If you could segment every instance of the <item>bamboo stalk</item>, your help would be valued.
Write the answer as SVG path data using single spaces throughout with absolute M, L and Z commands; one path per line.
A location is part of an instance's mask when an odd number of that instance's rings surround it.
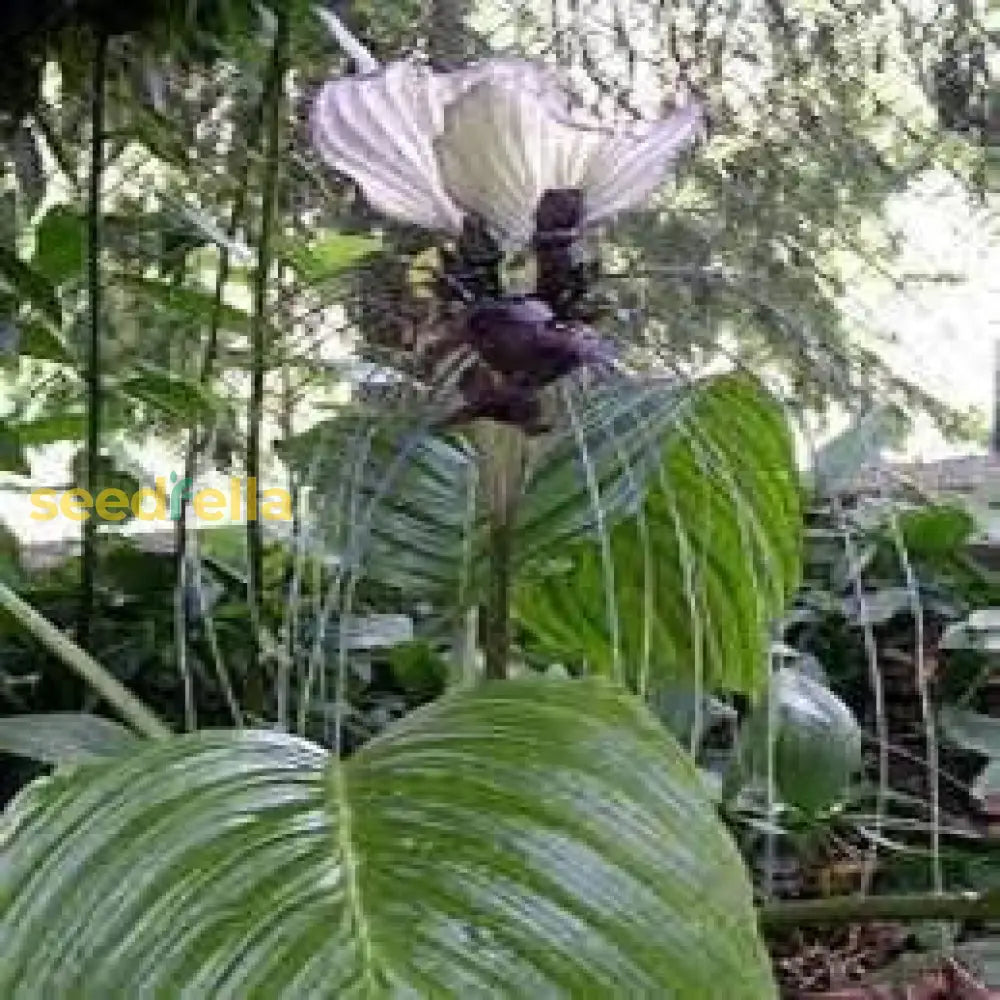
M 24 629 L 38 640 L 96 691 L 137 731 L 151 738 L 167 737 L 172 733 L 159 718 L 100 664 L 51 622 L 0 582 L 0 606 L 19 622 Z
M 90 169 L 87 217 L 87 285 L 90 335 L 88 349 L 86 374 L 87 426 L 85 473 L 85 488 L 92 497 L 97 494 L 99 453 L 101 432 L 101 321 L 102 303 L 100 265 L 101 235 L 101 195 L 104 153 L 106 67 L 108 43 L 107 36 L 102 33 L 97 36 L 92 68 Z M 80 609 L 77 633 L 79 641 L 85 649 L 91 646 L 92 623 L 95 607 L 95 588 L 97 545 L 97 520 L 90 516 L 82 522 L 81 535 L 82 548 Z
M 289 38 L 289 16 L 286 1 L 277 10 L 277 28 L 262 99 L 262 111 L 264 170 L 261 195 L 261 229 L 258 247 L 257 266 L 253 286 L 253 310 L 251 332 L 252 372 L 248 419 L 247 468 L 248 488 L 259 488 L 261 468 L 261 434 L 264 406 L 267 291 L 272 262 L 275 221 L 278 197 L 278 171 L 281 155 L 283 86 L 288 60 Z M 262 714 L 265 682 L 261 672 L 260 636 L 263 589 L 263 541 L 259 510 L 250 509 L 247 517 L 248 573 L 248 601 L 253 632 L 247 681 L 246 708 L 253 713 Z

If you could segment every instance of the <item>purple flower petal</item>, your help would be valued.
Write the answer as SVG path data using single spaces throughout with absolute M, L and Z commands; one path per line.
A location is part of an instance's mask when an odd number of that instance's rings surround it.
M 513 383 L 540 388 L 585 365 L 610 366 L 616 361 L 612 346 L 597 337 L 593 330 L 581 324 L 566 324 L 555 321 L 552 311 L 543 301 L 529 297 L 503 300 L 480 305 L 469 316 L 467 327 L 467 341 L 491 369 Z

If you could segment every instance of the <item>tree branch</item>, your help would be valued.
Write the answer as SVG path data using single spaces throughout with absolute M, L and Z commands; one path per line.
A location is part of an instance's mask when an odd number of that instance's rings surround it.
M 808 900 L 786 900 L 767 903 L 759 909 L 759 921 L 764 928 L 771 929 L 807 924 L 836 924 L 871 921 L 914 920 L 992 920 L 1000 918 L 1000 891 L 993 890 L 982 893 L 960 892 L 937 894 L 909 894 L 874 896 L 847 896 Z

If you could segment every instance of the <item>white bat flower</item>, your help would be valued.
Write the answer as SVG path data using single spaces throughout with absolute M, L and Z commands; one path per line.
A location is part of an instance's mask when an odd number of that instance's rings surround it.
M 382 67 L 331 13 L 320 14 L 362 73 L 326 82 L 314 102 L 312 123 L 315 145 L 326 163 L 356 181 L 370 205 L 389 217 L 430 229 L 459 234 L 466 213 L 482 218 L 505 250 L 522 248 L 531 241 L 539 198 L 550 189 L 577 189 L 583 194 L 582 226 L 592 226 L 647 202 L 680 152 L 694 140 L 702 126 L 701 109 L 694 103 L 683 106 L 664 120 L 613 126 L 569 114 L 569 91 L 554 68 L 511 58 L 488 59 L 453 72 L 439 73 L 415 62 L 401 61 Z

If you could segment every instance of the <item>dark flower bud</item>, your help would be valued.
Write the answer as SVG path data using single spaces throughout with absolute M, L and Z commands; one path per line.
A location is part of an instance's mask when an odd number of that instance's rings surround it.
M 535 216 L 535 231 L 532 242 L 536 255 L 536 294 L 550 305 L 560 319 L 571 319 L 577 305 L 586 294 L 593 275 L 590 268 L 576 259 L 574 247 L 582 226 L 584 211 L 584 195 L 580 189 L 551 189 L 544 192 L 537 205 Z
M 584 205 L 583 191 L 577 189 L 551 189 L 544 192 L 538 203 L 535 216 L 535 234 L 533 242 L 536 248 L 554 243 L 568 245 L 576 236 L 582 224 Z
M 490 368 L 517 383 L 542 388 L 585 364 L 606 365 L 613 363 L 614 354 L 610 347 L 583 325 L 558 322 L 548 304 L 534 297 L 517 297 L 483 303 L 473 308 L 468 321 L 468 341 Z
M 543 418 L 541 403 L 537 390 L 532 387 L 509 383 L 491 384 L 481 384 L 468 391 L 465 403 L 444 422 L 445 426 L 454 426 L 482 419 L 487 419 L 519 428 L 529 435 L 542 433 L 550 429 Z

